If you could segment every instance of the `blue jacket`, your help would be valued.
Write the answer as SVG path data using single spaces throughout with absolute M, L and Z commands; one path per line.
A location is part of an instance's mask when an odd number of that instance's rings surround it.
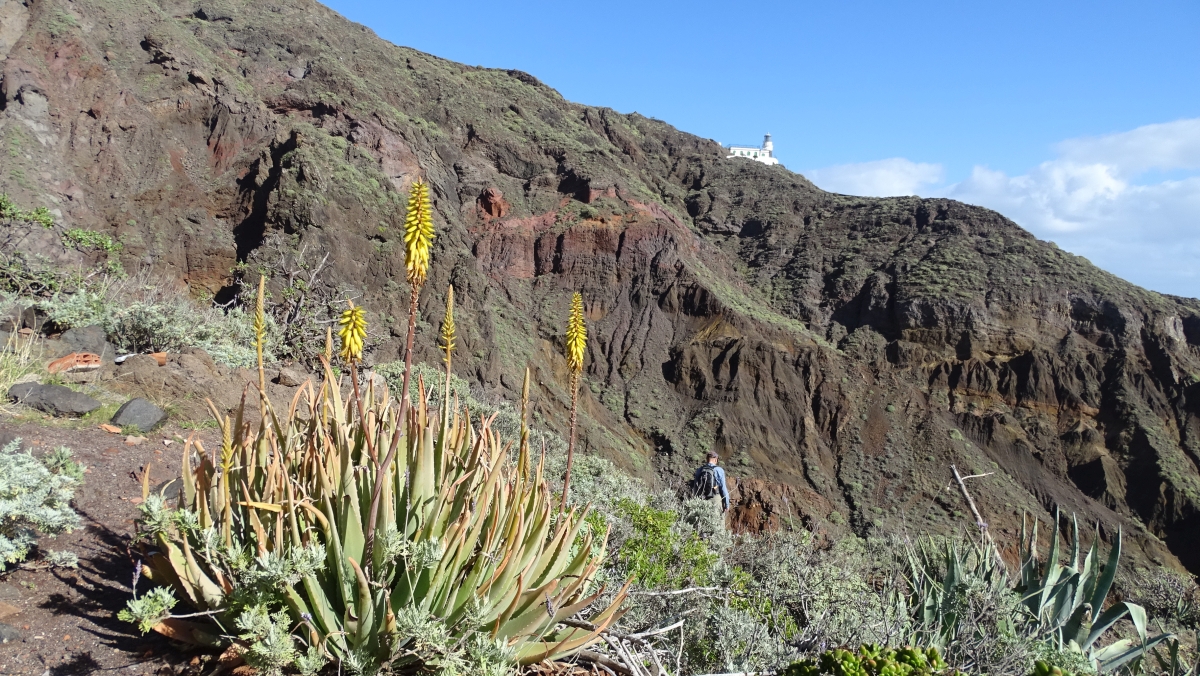
M 730 505 L 729 496 L 726 484 L 726 476 L 723 468 L 719 466 L 714 466 L 714 473 L 719 493 L 722 498 L 725 509 L 729 509 Z M 709 464 L 707 463 L 695 469 L 693 483 L 698 485 L 701 471 Z

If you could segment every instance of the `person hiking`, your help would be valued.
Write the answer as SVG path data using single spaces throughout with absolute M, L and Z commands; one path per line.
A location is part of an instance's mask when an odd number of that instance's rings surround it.
M 695 470 L 691 488 L 693 495 L 700 497 L 711 502 L 720 499 L 720 510 L 723 515 L 728 510 L 730 505 L 724 469 L 718 466 L 718 456 L 716 452 L 710 451 L 707 455 L 707 462 Z

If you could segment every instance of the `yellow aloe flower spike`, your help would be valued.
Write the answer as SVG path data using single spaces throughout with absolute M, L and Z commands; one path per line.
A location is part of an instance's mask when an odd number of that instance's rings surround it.
M 404 237 L 406 256 L 407 279 L 414 288 L 423 285 L 427 275 L 429 266 L 431 245 L 434 238 L 434 232 L 429 195 L 428 184 L 419 179 L 411 185 L 404 228 Z
M 583 303 L 581 294 L 576 292 L 573 297 L 567 326 L 566 339 L 566 355 L 569 367 L 574 372 L 582 371 L 587 341 L 587 333 L 584 318 Z
M 340 355 L 347 362 L 357 361 L 361 360 L 366 334 L 366 325 L 365 314 L 361 306 L 356 306 L 349 300 L 350 307 L 342 313 L 339 322 L 340 328 L 338 334 L 342 344 Z
M 443 360 L 449 363 L 450 357 L 450 353 L 455 349 L 456 333 L 456 328 L 453 315 L 454 305 L 454 287 L 450 286 L 448 292 L 446 303 L 446 311 L 444 320 L 441 329 L 441 348 L 447 353 Z

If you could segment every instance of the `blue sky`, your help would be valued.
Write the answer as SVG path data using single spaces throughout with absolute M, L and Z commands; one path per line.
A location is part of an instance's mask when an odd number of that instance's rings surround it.
M 829 190 L 867 195 L 906 194 L 952 197 L 998 209 L 1030 230 L 1134 282 L 1160 291 L 1200 297 L 1200 122 L 1200 2 L 755 2 L 507 2 L 394 3 L 377 0 L 335 0 L 328 5 L 391 41 L 468 64 L 526 70 L 575 101 L 660 118 L 681 129 L 723 142 L 756 142 L 771 131 L 780 161 Z

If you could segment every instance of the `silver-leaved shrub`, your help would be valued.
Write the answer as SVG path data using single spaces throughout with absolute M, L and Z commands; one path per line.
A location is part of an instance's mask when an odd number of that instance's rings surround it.
M 252 318 L 237 308 L 227 311 L 212 307 L 205 308 L 185 297 L 162 292 L 131 291 L 118 285 L 107 287 L 84 288 L 71 293 L 56 294 L 38 303 L 54 323 L 62 327 L 101 326 L 110 340 L 121 350 L 132 352 L 176 352 L 188 347 L 202 348 L 216 361 L 233 367 L 250 367 L 256 362 Z M 268 317 L 268 360 L 274 358 L 269 354 L 276 332 L 274 322 Z
M 0 449 L 0 568 L 23 561 L 40 536 L 52 536 L 74 530 L 80 526 L 80 518 L 70 505 L 76 489 L 82 484 L 84 468 L 73 460 L 69 449 L 60 446 L 40 459 L 19 450 L 20 439 L 16 439 Z

